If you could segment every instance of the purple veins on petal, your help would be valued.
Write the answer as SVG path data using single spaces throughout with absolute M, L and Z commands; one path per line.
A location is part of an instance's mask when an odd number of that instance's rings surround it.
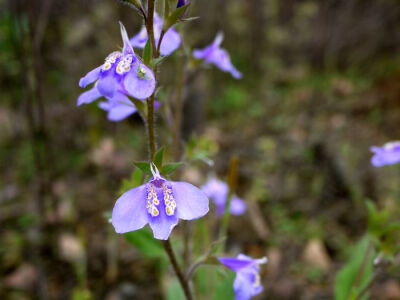
M 242 73 L 235 68 L 231 62 L 230 57 L 228 53 L 225 49 L 221 48 L 220 46 L 223 40 L 223 33 L 218 33 L 216 37 L 212 43 L 208 46 L 202 49 L 193 49 L 193 56 L 194 58 L 203 60 L 205 64 L 206 63 L 213 64 L 223 71 L 225 72 L 229 72 L 234 78 L 238 79 L 242 78 Z
M 160 55 L 169 55 L 177 49 L 178 49 L 181 43 L 180 37 L 178 33 L 174 28 L 170 28 L 164 35 L 163 39 L 160 46 Z M 132 37 L 130 40 L 131 46 L 143 49 L 144 48 L 148 38 L 147 32 L 145 27 L 143 26 L 139 32 L 139 33 Z M 157 13 L 154 14 L 154 33 L 156 46 L 158 44 L 161 34 L 163 24 L 163 20 L 159 17 Z
M 382 167 L 382 166 L 394 164 L 400 162 L 400 141 L 393 141 L 395 142 L 391 142 L 387 143 L 381 147 L 373 146 L 370 149 L 374 154 L 371 160 L 372 165 L 376 167 Z
M 125 232 L 139 229 L 137 223 L 130 223 L 127 225 L 129 217 L 128 216 L 134 209 L 136 215 L 131 216 L 146 216 L 146 220 L 140 219 L 139 225 L 148 223 L 152 230 L 155 239 L 167 240 L 173 229 L 178 223 L 179 218 L 189 220 L 203 216 L 208 212 L 208 199 L 201 190 L 188 183 L 168 181 L 162 178 L 155 166 L 152 165 L 153 178 L 147 183 L 139 187 L 138 193 L 134 195 L 130 190 L 118 199 L 113 211 L 112 222 L 117 232 Z M 125 204 L 131 196 L 134 203 L 135 207 Z M 129 211 L 125 213 L 120 210 L 125 207 Z M 135 211 L 140 209 L 140 213 Z

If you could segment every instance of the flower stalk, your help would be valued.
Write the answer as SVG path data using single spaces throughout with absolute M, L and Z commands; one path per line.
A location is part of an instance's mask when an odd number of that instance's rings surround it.
M 167 240 L 162 242 L 165 250 L 168 256 L 180 283 L 184 292 L 185 296 L 187 300 L 193 300 L 193 298 L 188 282 L 185 277 L 177 261 L 170 242 L 171 241 Z
M 180 267 L 178 263 L 170 242 L 168 238 L 167 240 L 162 241 L 163 246 L 167 254 L 175 272 L 177 276 L 184 293 L 187 300 L 192 300 L 193 298 L 192 294 L 189 287 L 188 281 L 186 281 L 184 274 Z M 147 16 L 146 21 L 146 27 L 148 36 L 150 40 L 152 51 L 152 56 L 154 60 L 159 57 L 160 51 L 160 47 L 164 34 L 161 34 L 157 47 L 156 48 L 154 33 L 154 18 L 155 0 L 148 0 Z M 147 123 L 149 151 L 149 162 L 152 163 L 153 161 L 156 149 L 155 133 L 154 116 L 154 102 L 155 92 L 147 100 L 148 113 L 147 116 Z M 155 65 L 153 69 L 155 76 L 156 76 L 157 67 Z

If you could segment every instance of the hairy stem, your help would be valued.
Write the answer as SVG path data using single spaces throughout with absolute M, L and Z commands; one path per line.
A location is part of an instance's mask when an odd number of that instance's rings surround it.
M 155 97 L 154 93 L 147 99 L 147 123 L 148 137 L 149 157 L 149 161 L 152 162 L 154 158 L 154 156 L 156 149 L 155 133 L 154 122 L 154 97 Z M 151 44 L 152 50 L 153 59 L 157 55 L 155 50 L 156 48 L 154 34 L 154 20 L 155 0 L 148 0 L 147 5 L 147 17 L 145 20 L 145 24 L 148 35 L 150 39 Z M 154 72 L 155 77 L 157 72 Z
M 154 118 L 154 94 L 148 98 L 147 101 L 147 125 L 148 137 L 149 157 L 149 161 L 151 162 L 153 161 L 156 149 L 155 137 Z
M 193 298 L 192 294 L 190 290 L 188 282 L 185 278 L 184 274 L 179 266 L 169 240 L 167 240 L 162 242 L 165 250 L 167 253 L 169 257 L 171 263 L 178 278 L 183 290 L 187 300 L 192 300 Z

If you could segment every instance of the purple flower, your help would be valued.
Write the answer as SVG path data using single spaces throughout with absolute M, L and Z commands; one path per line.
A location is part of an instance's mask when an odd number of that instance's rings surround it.
M 178 8 L 187 4 L 190 3 L 190 0 L 178 0 L 177 4 L 177 8 Z
M 181 41 L 180 37 L 178 33 L 174 28 L 170 28 L 164 35 L 162 42 L 160 46 L 160 51 L 161 55 L 169 55 L 177 49 L 180 45 Z M 143 26 L 138 34 L 131 38 L 130 42 L 132 46 L 143 49 L 147 41 L 148 37 L 146 28 Z M 156 12 L 154 15 L 154 30 L 155 42 L 157 46 L 159 41 L 163 25 L 163 21 Z
M 215 65 L 223 71 L 231 73 L 234 78 L 238 79 L 242 78 L 242 73 L 235 68 L 232 64 L 228 52 L 224 49 L 219 47 L 223 40 L 223 33 L 218 33 L 215 39 L 212 44 L 203 49 L 194 49 L 193 54 L 194 58 L 199 59 L 203 59 L 205 63 L 210 63 Z
M 369 149 L 374 153 L 374 155 L 371 160 L 372 165 L 376 167 L 380 167 L 386 165 L 394 164 L 400 162 L 400 141 L 394 141 L 396 142 L 391 142 L 387 143 L 381 147 L 373 146 Z
M 262 288 L 259 273 L 259 265 L 268 262 L 266 257 L 259 259 L 253 259 L 243 254 L 239 254 L 236 258 L 218 258 L 220 262 L 229 268 L 236 272 L 236 276 L 233 287 L 235 294 L 235 300 L 247 300 L 256 295 L 260 293 L 264 289 Z
M 190 3 L 190 0 L 178 0 L 177 4 L 177 8 L 178 8 L 185 5 Z M 188 7 L 187 7 L 185 11 L 181 17 L 181 19 L 185 17 L 186 13 L 187 13 Z
M 188 220 L 199 218 L 207 214 L 209 207 L 209 201 L 206 195 L 198 188 L 186 182 L 173 182 L 162 178 L 156 167 L 152 164 L 151 169 L 154 177 L 147 183 L 132 189 L 123 194 L 117 201 L 113 209 L 112 216 L 112 223 L 117 233 L 124 233 L 137 230 L 143 227 L 148 223 L 153 231 L 154 238 L 164 240 L 168 239 L 172 230 L 177 224 L 179 219 Z
M 141 62 L 135 54 L 129 42 L 126 31 L 122 23 L 120 23 L 121 29 L 121 33 L 124 44 L 123 51 L 116 51 L 107 56 L 104 64 L 92 70 L 80 79 L 79 86 L 83 88 L 92 83 L 95 82 L 94 86 L 90 89 L 82 93 L 78 98 L 77 105 L 90 103 L 102 96 L 112 99 L 116 97 L 120 97 L 119 94 L 126 94 L 138 99 L 144 99 L 150 96 L 154 92 L 155 86 L 155 78 L 153 72 L 145 65 Z
M 224 182 L 215 178 L 210 178 L 205 185 L 202 186 L 202 190 L 208 197 L 212 199 L 217 207 L 217 215 L 222 216 L 224 212 L 229 190 L 228 185 Z M 246 210 L 246 205 L 244 201 L 235 195 L 233 195 L 231 201 L 230 206 L 230 210 L 231 214 L 235 215 L 239 215 L 243 214 Z

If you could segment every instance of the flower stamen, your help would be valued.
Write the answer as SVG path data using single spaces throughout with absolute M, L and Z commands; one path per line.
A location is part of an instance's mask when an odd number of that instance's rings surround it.
M 165 184 L 163 184 L 163 191 L 164 197 L 165 211 L 168 216 L 170 216 L 174 215 L 176 207 L 176 203 L 174 197 L 172 193 L 172 189 L 170 188 Z
M 153 184 L 150 184 L 147 190 L 148 194 L 147 195 L 147 202 L 146 207 L 149 214 L 154 217 L 159 215 L 159 211 L 157 207 L 160 203 L 158 199 L 157 194 L 155 190 L 155 188 Z

